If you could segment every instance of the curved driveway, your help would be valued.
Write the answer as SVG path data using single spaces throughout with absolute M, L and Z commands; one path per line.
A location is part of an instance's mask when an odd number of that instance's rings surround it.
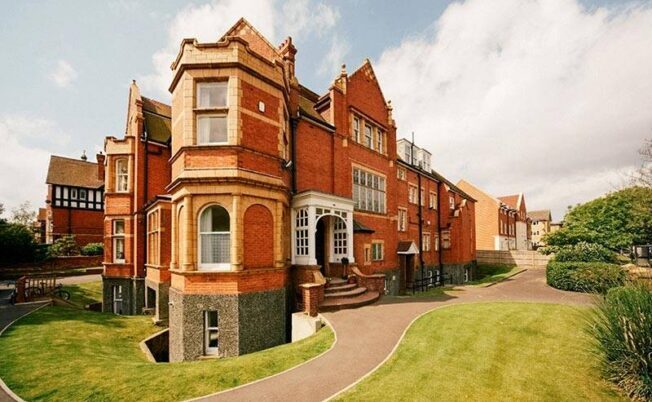
M 531 269 L 493 286 L 487 287 L 463 287 L 437 299 L 385 297 L 381 302 L 365 307 L 322 314 L 331 324 L 337 335 L 337 341 L 332 349 L 319 357 L 284 373 L 200 399 L 206 401 L 321 401 L 330 397 L 354 383 L 378 366 L 390 354 L 409 324 L 419 315 L 442 306 L 465 303 L 504 301 L 519 301 L 570 304 L 590 304 L 592 300 L 588 295 L 561 291 L 548 287 L 545 281 L 545 269 Z

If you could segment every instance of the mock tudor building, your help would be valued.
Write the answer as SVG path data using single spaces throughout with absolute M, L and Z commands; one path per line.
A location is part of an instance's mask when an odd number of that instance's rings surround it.
M 530 221 L 532 247 L 537 248 L 545 245 L 543 238 L 546 234 L 551 232 L 552 217 L 550 210 L 539 210 L 535 211 L 528 212 L 528 217 Z
M 396 129 L 391 105 L 384 97 L 369 60 L 349 75 L 344 68 L 322 96 L 302 86 L 295 75 L 295 48 L 290 37 L 276 48 L 243 18 L 215 43 L 200 43 L 191 39 L 183 39 L 177 59 L 172 62 L 171 107 L 141 96 L 135 83 L 131 85 L 125 137 L 107 137 L 104 298 L 104 310 L 122 314 L 154 313 L 154 321 L 169 325 L 169 361 L 193 360 L 205 355 L 236 356 L 288 342 L 291 333 L 290 314 L 315 302 L 320 310 L 358 306 L 376 301 L 382 294 L 408 291 L 422 277 L 432 286 L 447 279 L 460 283 L 472 277 L 475 264 L 474 199 L 430 168 L 430 154 L 424 150 L 418 153 L 421 163 L 397 153 Z M 413 185 L 424 195 L 414 198 Z M 319 290 L 305 298 L 307 288 Z
M 456 185 L 462 190 L 478 201 L 475 206 L 476 250 L 531 250 L 531 235 L 529 221 L 527 217 L 527 211 L 523 194 L 498 197 L 494 197 L 465 180 L 460 180 Z
M 79 246 L 103 241 L 104 177 L 104 155 L 97 154 L 97 163 L 88 162 L 85 153 L 80 160 L 60 156 L 52 155 L 50 159 L 46 181 L 47 187 L 47 192 L 45 218 L 45 242 L 50 244 L 59 238 L 72 235 Z M 43 218 L 39 209 L 39 221 Z

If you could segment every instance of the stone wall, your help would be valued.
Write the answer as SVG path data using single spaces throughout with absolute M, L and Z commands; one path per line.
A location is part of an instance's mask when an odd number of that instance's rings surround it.
M 113 297 L 112 286 L 122 286 L 122 315 L 137 315 L 142 313 L 145 301 L 145 287 L 144 280 L 140 278 L 117 278 L 103 277 L 103 303 L 102 312 L 113 312 Z
M 501 264 L 516 265 L 520 267 L 535 268 L 545 268 L 548 262 L 552 256 L 540 254 L 536 251 L 518 251 L 514 250 L 508 251 L 486 250 L 477 250 L 477 262 L 480 264 Z

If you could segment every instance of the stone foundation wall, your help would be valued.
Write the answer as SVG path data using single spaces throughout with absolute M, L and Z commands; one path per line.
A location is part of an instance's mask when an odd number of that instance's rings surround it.
M 102 312 L 113 312 L 113 297 L 112 286 L 122 286 L 122 315 L 138 315 L 142 313 L 145 301 L 145 285 L 143 279 L 135 278 L 120 278 L 102 277 L 103 287 L 103 295 Z
M 219 357 L 229 357 L 254 352 L 287 342 L 287 293 L 285 288 L 276 290 L 235 295 L 209 295 L 183 294 L 173 288 L 169 288 L 169 300 L 172 304 L 169 311 L 170 345 L 169 351 L 171 362 L 197 359 L 204 355 L 204 311 L 217 311 L 219 330 Z
M 477 266 L 476 262 L 472 262 L 464 264 L 444 264 L 442 271 L 444 275 L 448 275 L 450 279 L 454 285 L 465 284 L 465 271 L 468 270 L 469 272 L 469 276 L 468 280 L 471 281 L 476 277 Z M 446 282 L 447 285 L 451 282 Z
M 153 289 L 156 293 L 156 305 L 154 310 L 155 312 L 155 319 L 157 322 L 166 323 L 169 317 L 169 293 L 170 283 L 166 282 L 160 283 L 145 279 L 146 287 Z

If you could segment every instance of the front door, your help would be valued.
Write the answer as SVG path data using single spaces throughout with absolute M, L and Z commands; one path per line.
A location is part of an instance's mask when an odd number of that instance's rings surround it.
M 408 283 L 411 287 L 414 280 L 414 255 L 410 254 L 401 254 L 399 257 L 400 279 L 399 288 L 399 292 L 404 295 L 407 291 Z
M 317 264 L 321 267 L 320 269 L 323 275 L 326 276 L 325 267 L 325 232 L 326 230 L 325 219 L 322 218 L 317 221 L 317 229 L 315 237 L 315 253 Z

